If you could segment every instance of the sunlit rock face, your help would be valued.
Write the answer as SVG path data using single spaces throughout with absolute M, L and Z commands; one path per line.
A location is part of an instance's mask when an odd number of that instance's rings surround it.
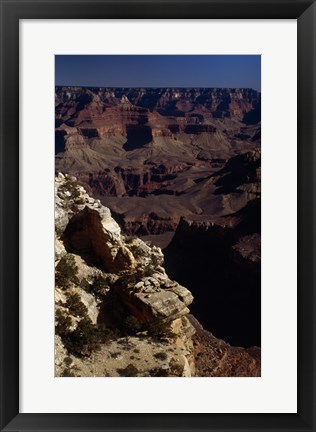
M 56 311 L 56 375 L 63 375 L 79 369 L 78 376 L 91 376 L 91 372 L 86 369 L 92 355 L 97 364 L 95 369 L 99 375 L 101 369 L 112 376 L 116 376 L 133 373 L 138 376 L 191 376 L 195 373 L 192 337 L 194 329 L 185 318 L 189 311 L 188 307 L 194 299 L 188 290 L 170 279 L 163 268 L 163 253 L 158 247 L 150 245 L 135 237 L 126 237 L 121 234 L 120 227 L 111 216 L 109 209 L 101 205 L 99 201 L 89 196 L 83 187 L 78 184 L 75 177 L 59 173 L 55 180 L 56 190 L 56 287 L 55 291 Z M 132 346 L 139 352 L 144 351 L 144 358 L 133 356 Z M 97 351 L 91 341 L 100 338 L 100 344 Z M 116 354 L 124 344 L 124 355 Z M 100 358 L 96 353 L 100 350 L 104 353 Z M 112 361 L 116 355 L 119 359 L 116 363 Z M 170 355 L 165 354 L 165 350 L 170 350 Z M 128 363 L 128 359 L 134 360 Z

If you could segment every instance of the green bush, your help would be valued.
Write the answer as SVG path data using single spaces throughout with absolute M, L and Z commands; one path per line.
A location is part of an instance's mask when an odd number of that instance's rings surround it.
M 64 362 L 65 366 L 69 368 L 71 366 L 72 362 L 71 356 L 70 358 L 69 356 L 64 358 Z
M 149 373 L 151 377 L 168 377 L 169 375 L 168 370 L 157 367 L 158 368 L 153 368 L 149 370 Z
M 61 374 L 61 377 L 76 377 L 77 375 L 73 373 L 73 371 L 69 368 L 65 368 Z
M 63 339 L 64 344 L 67 350 L 74 355 L 79 357 L 83 357 L 90 356 L 93 352 L 97 351 L 101 348 L 101 344 L 105 343 L 117 336 L 115 332 L 114 332 L 103 324 L 94 325 L 89 318 L 83 318 L 78 324 L 75 330 L 70 333 L 66 334 Z
M 80 202 L 83 200 L 81 199 L 77 200 L 80 196 L 79 186 L 77 183 L 78 182 L 68 179 L 67 178 L 63 185 L 61 185 L 58 189 L 58 195 L 63 197 L 64 200 L 68 203 L 72 201 Z M 66 196 L 62 196 L 67 192 L 71 192 L 71 196 L 70 197 Z
M 130 349 L 132 345 L 133 346 L 130 342 L 128 337 L 123 337 L 125 338 L 121 338 L 118 340 L 118 344 L 122 345 L 124 347 L 128 347 L 126 348 Z
M 95 278 L 91 288 L 92 292 L 99 296 L 101 296 L 106 295 L 110 287 L 106 279 L 101 275 L 100 275 Z
M 155 353 L 154 356 L 156 359 L 164 361 L 165 360 L 168 358 L 167 354 L 164 352 L 157 352 L 159 353 Z
M 73 332 L 67 334 L 63 341 L 65 346 L 68 351 L 77 356 L 90 356 L 92 352 L 98 350 L 100 347 L 100 339 L 96 328 L 89 319 L 85 318 L 79 322 L 76 328 Z
M 80 287 L 87 292 L 91 292 L 92 290 L 92 284 L 90 284 L 88 280 L 85 278 L 83 278 L 80 283 Z
M 174 358 L 170 361 L 169 365 L 170 375 L 174 376 L 181 377 L 183 373 L 183 368 Z
M 126 318 L 124 323 L 125 325 L 125 329 L 126 329 L 128 333 L 135 335 L 136 334 L 142 330 L 142 323 L 134 316 L 131 315 Z
M 75 293 L 69 295 L 67 300 L 66 305 L 69 309 L 70 313 L 75 316 L 86 317 L 87 317 L 88 312 L 87 308 L 83 303 L 80 298 L 79 294 Z
M 150 376 L 153 377 L 181 377 L 183 373 L 183 367 L 174 359 L 172 359 L 169 364 L 169 369 L 164 369 L 159 367 L 153 368 L 149 371 Z
M 77 183 L 74 181 L 67 179 L 64 185 L 65 190 L 69 191 L 71 194 L 71 198 L 75 199 L 79 197 L 80 195 L 80 194 Z
M 117 369 L 117 372 L 121 375 L 119 376 L 126 377 L 136 377 L 141 372 L 131 363 L 127 365 L 126 368 L 123 368 Z
M 148 324 L 147 331 L 148 335 L 152 337 L 155 341 L 163 342 L 171 338 L 175 337 L 174 333 L 173 333 L 169 322 L 161 320 L 157 320 Z
M 59 309 L 56 312 L 56 319 L 55 324 L 56 334 L 60 335 L 62 338 L 69 334 L 71 325 L 72 325 L 72 319 Z
M 76 266 L 75 259 L 72 255 L 66 255 L 61 258 L 55 269 L 55 284 L 61 288 L 66 289 L 70 287 L 71 282 L 77 284 L 79 283 L 77 276 L 78 272 L 78 267 Z
M 97 328 L 98 336 L 100 340 L 101 343 L 106 343 L 110 341 L 110 340 L 117 339 L 120 335 L 120 333 L 118 329 L 114 329 L 107 327 L 104 323 L 100 323 L 96 326 Z
M 121 354 L 121 352 L 112 352 L 114 353 L 110 353 L 110 357 L 114 359 L 117 359 Z

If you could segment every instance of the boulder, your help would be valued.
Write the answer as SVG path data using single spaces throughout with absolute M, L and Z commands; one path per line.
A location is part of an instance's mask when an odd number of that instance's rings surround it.
M 123 292 L 122 298 L 127 307 L 129 308 L 131 313 L 141 322 L 150 322 L 156 319 L 167 319 L 171 321 L 190 312 L 188 309 L 175 293 L 168 291 L 162 290 L 158 292 L 149 293 L 139 292 L 130 293 Z
M 111 218 L 109 210 L 103 207 L 101 211 L 87 207 L 74 215 L 69 222 L 64 233 L 64 238 L 70 250 L 82 256 L 90 256 L 91 261 L 101 266 L 103 270 L 110 272 L 116 272 L 126 270 L 134 267 L 135 261 L 132 254 L 123 244 L 119 236 L 120 230 L 116 222 Z

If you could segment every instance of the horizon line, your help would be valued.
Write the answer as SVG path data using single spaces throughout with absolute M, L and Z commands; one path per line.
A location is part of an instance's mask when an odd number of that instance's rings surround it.
M 69 87 L 92 88 L 121 88 L 119 89 L 137 88 L 156 89 L 163 88 L 168 89 L 166 88 L 188 89 L 235 89 L 233 90 L 242 89 L 248 89 L 256 91 L 261 93 L 261 90 L 256 89 L 252 87 L 241 87 L 235 86 L 237 87 L 213 86 L 208 87 L 202 86 L 115 86 L 111 85 L 107 86 L 93 85 L 78 85 L 70 84 L 72 85 L 66 84 L 55 84 L 55 87 Z

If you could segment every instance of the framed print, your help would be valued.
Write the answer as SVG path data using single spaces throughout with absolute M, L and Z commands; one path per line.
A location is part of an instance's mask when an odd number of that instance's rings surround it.
M 315 1 L 250 2 L 76 2 L 18 2 L 1 0 L 1 325 L 1 430 L 245 430 L 315 430 L 314 169 L 315 119 Z

